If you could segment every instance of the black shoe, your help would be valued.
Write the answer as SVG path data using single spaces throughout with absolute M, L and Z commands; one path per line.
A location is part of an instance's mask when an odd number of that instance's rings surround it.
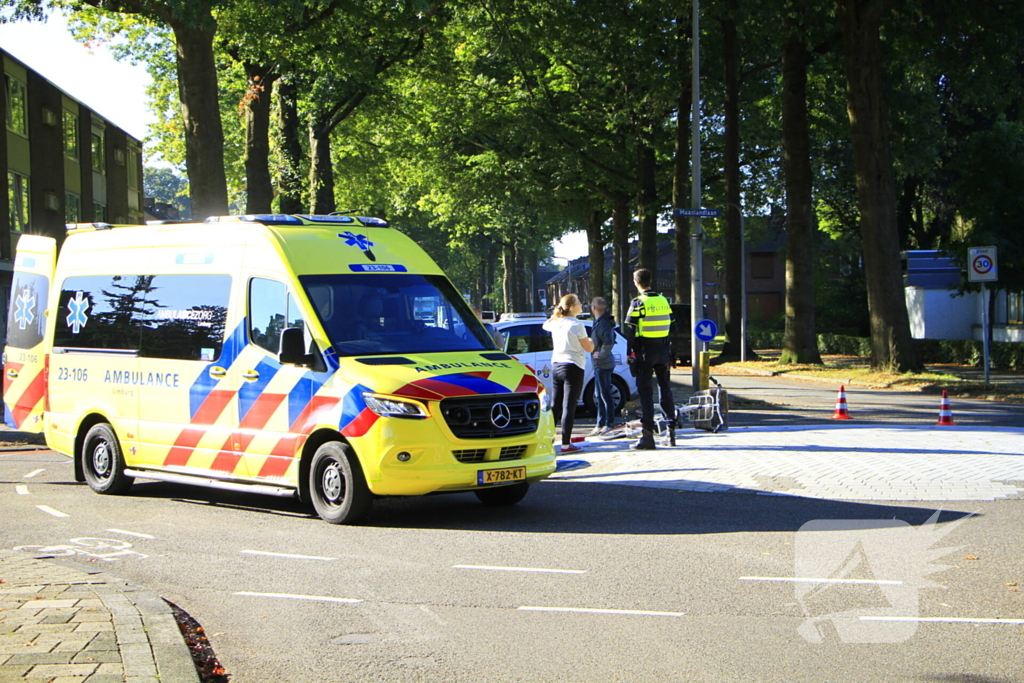
M 653 431 L 651 430 L 644 429 L 640 439 L 630 446 L 632 450 L 652 450 L 656 449 L 656 445 L 654 439 Z

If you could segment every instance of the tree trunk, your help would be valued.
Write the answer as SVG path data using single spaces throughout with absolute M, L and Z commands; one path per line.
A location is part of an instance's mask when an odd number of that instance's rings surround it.
M 270 73 L 268 68 L 247 62 L 244 66 L 247 76 L 247 90 L 244 101 L 246 126 L 245 133 L 245 164 L 247 184 L 246 212 L 250 214 L 272 213 L 273 188 L 269 163 L 269 136 L 273 85 L 278 75 Z
M 513 312 L 517 310 L 515 306 L 515 292 L 516 284 L 515 277 L 516 269 L 515 248 L 512 243 L 503 243 L 502 248 L 503 286 L 503 298 L 504 312 Z
M 625 320 L 625 315 L 634 290 L 633 287 L 629 259 L 629 231 L 630 219 L 628 201 L 627 196 L 621 195 L 615 198 L 613 202 L 613 271 L 612 276 L 613 296 L 613 311 L 617 321 L 621 323 Z
M 690 118 L 684 114 L 691 108 L 692 89 L 689 78 L 680 75 L 684 84 L 680 91 L 677 106 L 677 115 L 673 164 L 673 178 L 672 199 L 674 208 L 689 208 L 690 170 L 689 148 Z M 675 259 L 674 302 L 680 304 L 689 304 L 691 300 L 691 285 L 690 218 L 673 215 L 675 230 L 674 237 Z M 689 326 L 690 321 L 677 321 L 676 325 Z M 680 54 L 680 63 L 684 62 L 684 55 Z
M 284 78 L 278 86 L 278 112 L 279 146 L 281 157 L 281 166 L 278 172 L 277 182 L 278 198 L 278 211 L 285 214 L 303 213 L 302 193 L 303 189 L 302 172 L 303 153 L 300 137 L 300 125 L 297 107 L 297 92 L 291 78 Z
M 333 167 L 331 158 L 330 127 L 314 119 L 309 128 L 310 156 L 311 161 L 309 178 L 310 186 L 311 214 L 329 214 L 335 210 Z
M 228 214 L 227 189 L 224 159 L 224 136 L 220 117 L 219 94 L 213 44 L 217 26 L 207 9 L 196 23 L 170 22 L 175 38 L 178 85 L 184 125 L 187 170 L 193 219 L 201 221 L 210 216 Z
M 858 194 L 872 341 L 872 366 L 877 369 L 899 372 L 916 371 L 922 367 L 916 357 L 911 336 L 902 279 L 896 216 L 896 194 L 889 142 L 889 127 L 884 99 L 882 53 L 880 30 L 882 15 L 889 4 L 884 0 L 836 0 L 843 27 L 848 106 Z
M 586 229 L 588 240 L 590 269 L 589 274 L 589 293 L 591 299 L 605 296 L 605 261 L 604 256 L 605 240 L 603 234 L 603 226 L 605 219 L 605 213 L 598 211 L 586 211 Z
M 525 293 L 523 310 L 531 312 L 538 311 L 539 307 L 536 294 L 537 273 L 538 265 L 538 255 L 536 249 L 529 249 L 527 250 L 521 250 L 520 267 L 520 271 L 523 277 L 523 287 L 520 289 Z
M 787 231 L 785 301 L 785 331 L 780 362 L 788 364 L 822 363 L 818 349 L 815 318 L 814 249 L 816 226 L 812 197 L 813 176 L 810 159 L 809 124 L 807 100 L 807 71 L 810 59 L 801 27 L 791 20 L 786 22 L 788 35 L 783 50 L 782 116 L 783 152 L 787 209 L 786 227 Z
M 637 162 L 637 205 L 639 217 L 638 233 L 639 237 L 639 267 L 648 268 L 654 276 L 656 290 L 657 286 L 658 252 L 657 233 L 658 203 L 656 181 L 656 159 L 650 132 L 646 127 L 638 139 Z
M 739 50 L 736 21 L 739 0 L 728 0 L 725 16 L 722 20 L 724 69 L 724 143 L 723 158 L 725 185 L 724 230 L 724 298 L 725 328 L 727 339 L 720 357 L 740 358 L 741 317 L 743 289 L 742 264 L 745 256 L 741 251 L 741 234 L 742 218 L 740 214 L 741 189 L 739 149 L 740 145 L 739 126 L 740 122 L 739 99 L 740 82 L 739 75 Z

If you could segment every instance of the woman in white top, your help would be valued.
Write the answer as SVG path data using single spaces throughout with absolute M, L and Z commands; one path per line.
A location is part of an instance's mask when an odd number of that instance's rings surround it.
M 543 324 L 543 328 L 552 334 L 553 342 L 552 362 L 554 367 L 553 374 L 554 391 L 552 407 L 556 423 L 561 422 L 562 454 L 576 452 L 582 449 L 570 443 L 576 407 L 583 388 L 586 356 L 593 351 L 593 345 L 583 323 L 576 318 L 582 311 L 582 306 L 576 294 L 567 294 L 561 298 L 551 317 Z

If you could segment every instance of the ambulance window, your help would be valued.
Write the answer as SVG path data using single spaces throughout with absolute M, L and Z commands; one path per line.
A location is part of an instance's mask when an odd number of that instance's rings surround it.
M 140 357 L 211 362 L 218 358 L 223 344 L 231 285 L 231 277 L 227 275 L 188 274 L 184 275 L 153 275 L 150 284 L 153 289 L 152 305 L 139 307 L 133 317 L 138 326 Z
M 286 285 L 276 281 L 260 278 L 253 278 L 250 283 L 249 292 L 249 330 L 251 342 L 263 349 L 274 354 L 278 353 L 281 331 L 286 328 L 287 300 L 288 295 Z
M 7 345 L 18 348 L 26 349 L 33 348 L 41 342 L 44 334 L 45 318 L 42 314 L 47 304 L 49 281 L 47 277 L 37 274 L 16 271 L 13 281 L 8 312 Z

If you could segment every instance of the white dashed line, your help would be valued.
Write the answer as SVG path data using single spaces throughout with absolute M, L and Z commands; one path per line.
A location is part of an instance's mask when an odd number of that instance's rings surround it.
M 514 572 L 550 573 L 561 574 L 586 574 L 587 570 L 578 570 L 539 568 L 515 567 L 472 565 L 454 565 L 453 568 L 458 569 L 463 569 L 493 571 Z
M 49 506 L 43 505 L 36 505 L 37 509 L 56 517 L 70 517 L 70 515 L 55 509 Z
M 244 554 L 264 556 L 311 560 L 326 561 L 334 561 L 338 558 L 331 557 L 313 556 L 295 554 L 289 554 L 273 552 L 252 550 L 242 550 L 241 553 Z
M 25 477 L 22 478 L 28 479 L 32 478 L 46 471 L 44 470 L 46 469 L 37 469 L 23 476 Z
M 522 611 L 545 612 L 558 612 L 615 615 L 655 616 L 668 617 L 683 617 L 686 613 L 634 610 L 600 609 L 586 608 L 550 607 L 530 606 L 521 606 L 516 609 Z
M 29 491 L 27 485 L 16 485 L 15 490 L 18 495 L 29 495 Z
M 242 596 L 275 598 L 311 601 L 331 602 L 353 604 L 363 602 L 359 599 L 341 598 L 325 596 L 318 596 L 276 593 L 270 593 L 248 592 L 235 592 L 234 595 Z
M 119 529 L 114 529 L 112 528 L 105 531 L 120 534 L 136 537 L 150 539 L 155 539 L 154 536 L 142 533 L 128 531 Z
M 744 581 L 788 582 L 795 583 L 836 584 L 858 584 L 881 585 L 903 585 L 903 581 L 893 580 L 848 579 L 828 578 L 783 577 L 740 577 L 739 580 Z
M 1006 625 L 1017 625 L 1024 624 L 1024 619 L 977 618 L 954 618 L 932 617 L 911 617 L 863 616 L 858 619 L 863 621 L 898 622 L 941 623 L 987 624 Z

